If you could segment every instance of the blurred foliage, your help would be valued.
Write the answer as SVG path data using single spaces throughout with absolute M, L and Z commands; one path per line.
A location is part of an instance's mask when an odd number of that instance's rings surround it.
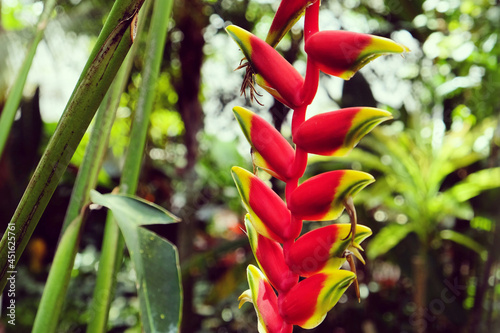
M 349 293 L 315 331 L 356 332 L 363 331 L 408 332 L 415 330 L 412 319 L 416 309 L 412 296 L 415 284 L 411 260 L 423 245 L 428 255 L 427 332 L 494 332 L 500 328 L 500 287 L 498 202 L 499 168 L 500 44 L 500 5 L 495 0 L 401 0 L 332 0 L 322 2 L 323 29 L 346 29 L 390 37 L 410 47 L 411 52 L 404 57 L 388 57 L 369 65 L 354 77 L 364 81 L 362 93 L 335 78 L 322 77 L 324 85 L 312 107 L 320 112 L 353 103 L 389 108 L 396 120 L 363 140 L 347 159 L 336 160 L 312 157 L 308 173 L 335 168 L 348 167 L 372 172 L 378 181 L 362 192 L 357 203 L 359 214 L 374 231 L 374 238 L 367 246 L 368 265 L 360 268 L 361 304 Z M 183 315 L 191 319 L 193 332 L 255 332 L 257 320 L 250 305 L 237 310 L 237 297 L 246 287 L 244 268 L 253 258 L 241 230 L 243 213 L 229 170 L 234 165 L 250 167 L 247 146 L 229 109 L 236 104 L 249 104 L 238 95 L 243 73 L 233 72 L 242 56 L 226 35 L 223 28 L 229 21 L 264 37 L 279 2 L 217 0 L 176 3 L 152 116 L 146 158 L 139 188 L 140 195 L 165 207 L 193 226 L 189 257 L 181 259 L 184 280 L 194 279 L 191 290 L 192 309 Z M 193 182 L 183 173 L 187 163 L 186 120 L 179 111 L 180 91 L 175 82 L 183 75 L 180 54 L 186 32 L 180 25 L 182 11 L 190 7 L 199 8 L 207 23 L 202 28 L 204 58 L 201 70 L 201 90 L 197 96 L 203 107 L 203 131 L 194 134 L 199 143 Z M 78 151 L 44 217 L 45 229 L 34 232 L 47 246 L 46 254 L 40 257 L 28 252 L 21 261 L 18 276 L 18 304 L 19 332 L 29 331 L 55 246 L 75 172 L 81 162 Z M 81 252 L 77 256 L 61 331 L 68 332 L 82 331 L 89 312 L 85 301 L 91 297 L 103 225 L 103 214 L 94 213 L 94 222 L 85 228 Z M 49 57 L 65 50 L 65 43 L 85 37 L 92 41 L 112 1 L 76 1 L 60 4 L 55 22 L 48 27 L 45 43 L 51 50 Z M 10 0 L 1 2 L 0 40 L 6 48 L 0 48 L 0 86 L 3 93 L 13 76 L 17 55 L 28 38 L 22 28 L 34 24 L 42 2 Z M 108 176 L 100 177 L 100 186 L 111 190 L 119 177 L 128 140 L 131 116 L 137 101 L 142 63 L 137 60 L 117 114 L 104 167 Z M 138 306 L 130 260 L 126 257 L 110 314 L 110 326 L 115 332 L 138 327 Z M 28 158 L 17 154 L 14 147 L 23 138 L 11 138 L 8 158 L 0 163 L 0 220 L 6 224 L 24 186 L 22 180 L 16 186 L 7 180 L 15 176 L 26 180 L 32 170 L 16 174 L 15 168 Z M 305 69 L 300 45 L 301 31 L 295 27 L 277 48 L 292 57 L 296 68 Z M 43 115 L 56 100 L 63 93 L 39 81 L 31 82 L 40 86 L 40 107 Z M 453 302 L 443 303 L 442 294 L 450 281 L 461 286 Z M 161 228 L 160 233 L 182 248 L 177 225 Z M 265 95 L 258 113 L 270 120 L 275 102 Z M 53 126 L 45 121 L 42 145 L 30 154 L 35 159 L 53 131 Z M 42 273 L 30 272 L 29 259 L 36 257 L 42 264 Z M 442 311 L 435 311 L 436 299 L 445 305 Z M 77 50 L 88 53 L 88 45 L 82 42 Z M 287 132 L 287 115 L 278 114 L 284 120 L 283 133 Z M 26 88 L 26 100 L 30 100 L 32 89 Z M 479 326 L 474 326 L 476 315 L 482 320 Z M 78 150 L 85 147 L 85 138 Z

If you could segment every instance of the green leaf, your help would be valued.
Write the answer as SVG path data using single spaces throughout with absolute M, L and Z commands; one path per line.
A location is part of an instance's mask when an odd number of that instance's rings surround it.
M 479 254 L 482 260 L 486 260 L 487 258 L 488 252 L 485 247 L 474 240 L 470 237 L 452 230 L 442 230 L 440 233 L 441 238 L 444 239 L 453 241 L 470 249 L 474 251 Z
M 27 52 L 26 56 L 7 98 L 6 102 L 0 115 L 0 156 L 1 156 L 13 123 L 22 97 L 22 93 L 39 43 L 42 40 L 45 28 L 48 24 L 49 18 L 56 4 L 56 0 L 50 0 L 45 2 L 44 6 L 44 10 L 41 15 L 37 24 L 35 36 Z
M 471 220 L 474 216 L 474 211 L 469 202 L 465 201 L 466 202 L 457 201 L 455 197 L 452 196 L 448 193 L 439 193 L 436 197 L 428 201 L 428 206 L 430 214 L 437 217 L 436 220 L 440 221 L 446 216 L 454 216 L 466 220 Z
M 143 328 L 145 332 L 173 332 L 178 331 L 181 317 L 182 301 L 182 294 L 179 261 L 176 247 L 171 243 L 145 228 L 141 225 L 178 223 L 179 219 L 161 207 L 141 199 L 129 196 L 110 194 L 102 195 L 95 191 L 91 191 L 91 198 L 93 202 L 106 207 L 111 210 L 122 232 L 137 274 L 137 284 Z
M 403 240 L 409 233 L 413 231 L 411 224 L 406 224 L 402 225 L 398 224 L 391 224 L 384 227 L 379 233 L 374 236 L 370 242 L 366 252 L 368 259 L 372 260 L 386 253 Z
M 460 130 L 456 130 L 448 131 L 444 137 L 442 145 L 432 160 L 431 171 L 429 177 L 429 183 L 433 186 L 439 188 L 443 180 L 451 173 L 459 169 L 470 165 L 485 157 L 484 154 L 474 151 L 474 143 L 478 137 L 482 135 L 487 128 L 496 126 L 489 121 L 485 120 L 479 126 L 471 127 L 471 123 L 464 123 Z
M 167 224 L 179 222 L 180 219 L 162 207 L 138 197 L 121 194 L 110 194 L 102 195 L 98 192 L 93 190 L 91 192 L 91 200 L 93 202 L 111 209 L 114 215 L 118 219 L 128 218 L 127 219 L 130 223 L 136 226 L 144 225 L 163 224 Z
M 457 184 L 449 189 L 445 193 L 449 194 L 456 198 L 457 201 L 463 202 L 468 200 L 478 195 L 483 191 L 500 187 L 500 167 L 495 167 L 497 168 L 484 169 L 471 174 L 462 181 Z

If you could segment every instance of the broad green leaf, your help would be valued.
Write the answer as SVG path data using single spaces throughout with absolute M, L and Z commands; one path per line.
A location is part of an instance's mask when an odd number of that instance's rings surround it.
M 166 240 L 141 226 L 155 224 L 168 224 L 178 222 L 178 218 L 159 206 L 131 196 L 109 194 L 103 195 L 95 191 L 91 191 L 91 198 L 93 202 L 106 207 L 111 210 L 122 232 L 137 274 L 137 284 L 143 328 L 145 332 L 177 332 L 180 324 L 182 305 L 182 294 L 179 261 L 176 247 Z
M 457 201 L 463 202 L 468 200 L 478 195 L 483 191 L 500 187 L 500 167 L 495 167 L 497 168 L 484 169 L 471 174 L 462 181 L 457 184 L 449 189 L 445 193 L 449 194 L 456 198 Z
M 402 225 L 398 224 L 391 224 L 386 226 L 377 234 L 373 237 L 368 246 L 366 252 L 368 259 L 372 260 L 388 252 L 395 246 L 401 242 L 409 233 L 413 231 L 411 224 L 406 224 Z
M 94 203 L 104 206 L 112 210 L 116 218 L 126 218 L 132 224 L 138 226 L 143 225 L 164 224 L 175 223 L 181 220 L 166 210 L 162 207 L 138 197 L 120 194 L 118 195 L 113 195 L 109 194 L 103 195 L 96 191 L 91 191 L 91 198 Z
M 442 230 L 440 233 L 441 238 L 444 239 L 453 241 L 470 249 L 474 251 L 479 254 L 482 260 L 486 260 L 487 258 L 488 252 L 485 247 L 474 240 L 470 237 L 452 230 Z

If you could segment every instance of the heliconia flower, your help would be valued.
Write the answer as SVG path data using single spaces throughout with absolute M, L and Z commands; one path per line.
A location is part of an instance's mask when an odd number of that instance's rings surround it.
M 323 271 L 339 269 L 346 260 L 346 251 L 353 253 L 364 263 L 364 260 L 359 252 L 361 248 L 360 243 L 372 234 L 370 228 L 360 225 L 356 226 L 354 245 L 351 242 L 351 238 L 349 237 L 351 224 L 333 224 L 313 230 L 301 236 L 288 250 L 286 261 L 290 269 L 301 276 L 309 276 Z
M 300 125 L 294 135 L 293 139 L 295 144 L 306 152 L 327 156 L 345 156 L 355 147 L 362 137 L 369 133 L 373 128 L 385 120 L 392 119 L 391 113 L 384 110 L 368 107 L 352 107 L 324 113 L 312 117 Z
M 400 53 L 409 52 L 408 48 L 389 39 L 377 36 L 346 31 L 320 31 L 309 38 L 305 45 L 305 50 L 309 57 L 316 62 L 320 70 L 328 74 L 340 77 L 347 80 L 353 76 L 357 71 L 369 62 L 382 55 L 392 53 Z
M 244 292 L 239 298 L 240 302 L 239 307 L 246 302 L 252 302 L 258 317 L 258 333 L 292 333 L 293 326 L 285 322 L 279 314 L 277 297 L 272 287 L 264 274 L 256 267 L 250 264 L 247 268 L 247 277 L 250 289 Z
M 273 87 L 289 107 L 301 106 L 301 93 L 304 83 L 304 79 L 291 64 L 278 53 L 273 47 L 249 32 L 237 26 L 231 25 L 225 29 L 240 47 L 246 58 L 250 63 L 252 68 L 256 74 L 260 74 L 269 87 Z
M 293 26 L 300 18 L 304 13 L 306 7 L 319 0 L 282 0 L 278 9 L 275 15 L 269 31 L 265 41 L 273 47 L 277 47 L 276 46 L 282 38 Z
M 285 240 L 294 239 L 300 234 L 300 228 L 294 228 L 291 224 L 291 215 L 285 204 L 280 197 L 261 180 L 256 176 L 244 169 L 239 167 L 232 167 L 232 175 L 241 197 L 242 201 L 250 216 L 250 220 L 257 232 L 264 236 L 280 243 L 284 243 Z
M 255 229 L 249 219 L 248 213 L 245 219 L 245 224 L 248 238 L 255 258 L 259 266 L 271 283 L 280 293 L 288 291 L 290 288 L 298 282 L 298 275 L 292 272 L 286 263 L 283 253 L 283 250 L 280 244 L 259 234 Z
M 329 272 L 320 273 L 307 278 L 303 280 L 296 285 L 287 293 L 279 299 L 279 306 L 280 314 L 287 323 L 300 326 L 307 329 L 313 328 L 319 325 L 324 319 L 327 313 L 337 302 L 356 277 L 354 273 L 344 270 L 337 270 Z
M 308 220 L 324 221 L 336 219 L 342 212 L 344 208 L 344 201 L 350 196 L 352 197 L 369 184 L 374 182 L 374 178 L 369 174 L 364 172 L 352 170 L 336 170 L 317 175 L 305 181 L 294 190 L 290 196 L 288 207 L 294 216 L 301 219 Z
M 254 164 L 279 179 L 286 181 L 288 177 L 288 171 L 294 159 L 294 150 L 288 142 L 277 130 L 261 117 L 250 111 L 242 107 L 234 107 L 233 111 L 237 120 L 240 125 L 245 136 L 252 147 L 252 153 L 254 156 Z

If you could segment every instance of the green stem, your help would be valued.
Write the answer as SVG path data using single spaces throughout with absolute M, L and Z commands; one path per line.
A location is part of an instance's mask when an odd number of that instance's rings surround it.
M 114 289 L 116 282 L 116 275 L 121 265 L 124 245 L 124 240 L 121 234 L 118 226 L 111 212 L 108 212 L 105 227 L 103 239 L 101 256 L 99 262 L 99 266 L 96 284 L 94 289 L 93 298 L 90 309 L 90 315 L 89 324 L 86 331 L 90 333 L 101 332 L 107 332 L 106 327 L 108 319 L 110 304 L 113 297 Z
M 62 234 L 84 205 L 89 202 L 90 190 L 95 188 L 102 162 L 105 156 L 108 140 L 116 113 L 116 111 L 119 106 L 121 95 L 125 88 L 133 61 L 134 50 L 137 44 L 134 45 L 117 75 L 105 99 L 96 115 L 88 145 L 76 179 L 63 225 Z
M 145 63 L 142 75 L 142 82 L 130 136 L 130 142 L 123 169 L 120 186 L 120 193 L 127 194 L 135 194 L 137 188 L 146 140 L 150 116 L 156 91 L 156 84 L 160 69 L 168 26 L 172 7 L 173 1 L 156 0 L 154 6 L 153 15 L 149 33 L 149 38 L 146 48 Z M 115 283 L 115 277 L 120 266 L 124 247 L 123 238 L 116 223 L 108 218 L 103 242 L 102 251 L 92 309 L 92 317 L 86 332 L 105 332 L 110 306 Z
M 127 32 L 132 18 L 142 5 L 145 0 L 117 0 L 114 5 L 103 28 L 85 68 L 69 101 L 54 134 L 51 139 L 10 222 L 8 226 L 14 226 L 15 231 L 13 237 L 6 232 L 0 242 L 0 291 L 6 286 L 7 271 L 13 270 L 15 264 L 20 257 L 30 237 L 68 165 L 70 160 L 128 51 L 132 43 L 130 36 Z M 6 260 L 10 251 L 9 242 L 14 242 L 15 248 L 15 262 Z
M 84 221 L 79 214 L 83 207 L 89 203 L 89 191 L 95 187 L 101 166 L 107 147 L 108 139 L 119 102 L 130 72 L 135 46 L 127 57 L 98 111 L 93 124 L 92 130 L 82 163 L 79 170 L 65 218 L 61 235 L 61 241 L 57 249 L 54 261 L 50 270 L 35 320 L 32 332 L 40 332 L 47 333 L 56 331 L 57 326 L 64 301 L 79 243 L 79 234 Z M 64 260 L 56 260 L 60 256 L 64 257 Z M 70 231 L 69 225 L 73 225 Z
M 64 301 L 71 274 L 71 270 L 73 266 L 79 243 L 82 229 L 82 225 L 85 219 L 84 214 L 79 214 L 68 226 L 65 233 L 62 236 L 56 252 L 43 294 L 39 305 L 39 309 L 36 316 L 32 332 L 48 333 L 56 331 L 59 317 Z
M 36 30 L 35 36 L 29 48 L 23 63 L 11 89 L 8 96 L 4 107 L 0 115 L 0 157 L 3 151 L 20 102 L 21 101 L 23 89 L 36 52 L 37 47 L 42 38 L 50 16 L 56 4 L 56 0 L 47 0 L 44 6 L 44 9 L 39 19 Z

